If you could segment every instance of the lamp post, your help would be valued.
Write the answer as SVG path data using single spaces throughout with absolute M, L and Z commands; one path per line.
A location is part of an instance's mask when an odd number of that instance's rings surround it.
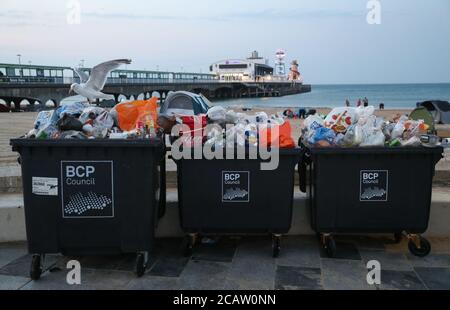
M 21 56 L 23 55 L 20 54 L 15 55 L 18 57 L 18 62 L 20 66 L 21 64 Z

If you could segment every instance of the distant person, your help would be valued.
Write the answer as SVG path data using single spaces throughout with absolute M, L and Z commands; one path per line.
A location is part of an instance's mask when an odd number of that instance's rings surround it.
M 362 103 L 361 98 L 359 98 L 357 102 L 357 107 L 360 107 Z
M 306 116 L 315 115 L 317 111 L 314 109 L 309 109 L 306 115 Z
M 379 108 L 380 110 L 384 110 L 385 108 L 385 107 L 384 103 L 380 103 Z
M 305 108 L 300 108 L 299 111 L 299 117 L 300 119 L 304 119 L 306 118 L 306 114 L 307 112 Z
M 364 105 L 366 108 L 369 104 L 369 101 L 367 97 L 365 97 L 363 103 L 364 101 Z
M 346 107 L 350 107 L 350 103 L 349 99 L 346 99 L 345 103 Z

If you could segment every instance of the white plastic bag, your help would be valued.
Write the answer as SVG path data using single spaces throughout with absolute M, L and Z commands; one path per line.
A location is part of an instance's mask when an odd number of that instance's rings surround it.
M 404 115 L 400 117 L 397 123 L 392 131 L 391 136 L 391 140 L 393 140 L 397 138 L 401 138 L 405 130 L 405 123 L 408 119 L 408 117 Z
M 227 110 L 221 106 L 215 106 L 211 108 L 210 108 L 207 113 L 207 117 L 212 121 L 216 123 L 224 123 L 226 122 L 226 118 Z
M 325 127 L 332 129 L 337 133 L 344 133 L 348 127 L 356 123 L 357 119 L 357 115 L 354 108 L 350 107 L 338 107 L 340 108 L 335 108 L 329 113 L 325 119 L 324 124 Z

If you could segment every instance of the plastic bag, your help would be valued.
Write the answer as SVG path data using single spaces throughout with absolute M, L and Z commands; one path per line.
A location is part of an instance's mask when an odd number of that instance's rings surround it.
M 323 147 L 327 147 L 332 145 L 335 144 L 336 135 L 334 131 L 328 128 L 324 127 L 321 127 L 316 130 L 312 134 L 307 141 L 309 145 Z
M 111 129 L 114 125 L 114 121 L 112 117 L 109 113 L 109 112 L 105 110 L 99 114 L 95 119 L 93 123 L 93 125 L 94 127 Z
M 38 139 L 51 139 L 55 138 L 58 133 L 59 133 L 57 129 L 53 124 L 49 123 L 39 130 L 35 137 Z
M 357 127 L 361 127 L 362 133 L 362 140 L 360 144 L 361 147 L 376 146 L 384 146 L 385 140 L 385 136 L 381 129 L 383 124 L 382 120 L 374 115 L 371 115 L 367 118 L 360 118 L 358 122 Z
M 419 137 L 418 136 L 414 136 L 410 138 L 411 139 L 401 141 L 401 145 L 405 147 L 412 146 L 417 146 L 421 145 L 421 142 Z
M 58 120 L 57 124 L 57 128 L 62 131 L 67 131 L 71 130 L 78 131 L 82 131 L 83 127 L 83 124 L 76 118 L 67 114 L 64 114 L 60 120 Z
M 344 133 L 348 127 L 357 122 L 357 115 L 354 108 L 346 107 L 340 107 L 338 108 L 334 108 L 326 117 L 324 122 L 324 126 L 331 129 L 336 133 Z
M 356 121 L 363 125 L 367 119 L 373 115 L 375 111 L 375 107 L 373 106 L 369 106 L 365 107 L 361 106 L 356 108 L 355 107 L 354 111 L 356 114 Z
M 303 124 L 304 129 L 307 131 L 314 131 L 319 128 L 324 126 L 324 120 L 320 117 L 316 115 L 309 115 L 305 120 Z
M 86 124 L 86 122 L 90 122 L 92 119 L 92 121 L 103 112 L 106 111 L 106 110 L 100 107 L 88 107 L 83 110 L 81 116 L 80 114 L 79 120 L 84 124 Z
M 257 112 L 255 115 L 255 119 L 256 123 L 262 124 L 267 123 L 267 122 L 269 118 L 267 114 L 268 113 L 262 112 Z
M 381 130 L 376 130 L 372 132 L 367 134 L 360 145 L 361 147 L 374 146 L 384 146 L 385 142 L 385 136 Z
M 48 124 L 49 124 L 52 118 L 52 116 L 54 112 L 54 110 L 50 110 L 52 111 L 41 111 L 36 118 L 35 122 L 34 123 L 34 128 L 39 130 L 40 129 L 41 129 Z
M 408 119 L 408 117 L 404 115 L 402 116 L 401 116 L 396 124 L 393 129 L 391 133 L 391 139 L 393 140 L 399 138 L 401 138 L 405 130 L 405 123 Z
M 207 115 L 208 119 L 216 123 L 225 123 L 226 121 L 226 117 L 227 113 L 226 109 L 221 106 L 214 106 L 208 110 Z
M 235 143 L 239 146 L 244 146 L 246 141 L 245 134 L 245 132 L 246 126 L 242 124 L 238 124 L 227 129 L 226 134 L 226 146 L 230 148 L 234 147 Z
M 415 136 L 419 136 L 423 134 L 426 134 L 429 128 L 429 126 L 422 120 L 409 120 L 404 124 L 405 130 L 402 137 L 405 139 L 409 139 Z
M 153 120 L 155 127 L 157 126 L 157 99 L 158 98 L 154 97 L 147 100 L 141 100 L 129 102 L 121 103 L 115 106 L 114 111 L 112 117 L 116 114 L 118 124 L 121 130 L 125 131 L 129 131 L 135 128 L 137 123 L 140 118 L 147 114 L 151 116 Z
M 236 112 L 232 111 L 234 110 L 230 110 L 226 112 L 225 121 L 228 124 L 234 124 L 238 123 L 239 118 Z
M 358 125 L 353 125 L 349 127 L 348 128 L 342 140 L 338 143 L 340 146 L 347 147 L 355 147 L 360 145 L 363 139 L 363 136 L 362 127 Z
M 291 148 L 295 147 L 295 143 L 292 137 L 292 132 L 291 125 L 289 121 L 285 121 L 282 125 L 269 125 L 260 127 L 259 136 L 259 142 L 262 147 L 270 147 L 277 144 L 279 148 Z M 272 129 L 276 127 L 279 135 L 273 135 L 272 133 L 277 131 Z

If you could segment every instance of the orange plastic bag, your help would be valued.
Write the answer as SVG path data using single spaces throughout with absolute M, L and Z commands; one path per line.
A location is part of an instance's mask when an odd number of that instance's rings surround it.
M 119 104 L 114 107 L 117 112 L 117 116 L 120 129 L 124 131 L 129 131 L 135 128 L 137 122 L 149 116 L 153 119 L 153 123 L 156 129 L 157 127 L 157 102 L 158 98 L 154 97 L 147 100 L 140 100 L 129 102 Z
M 259 132 L 259 142 L 262 147 L 271 147 L 272 145 L 276 146 L 278 144 L 279 148 L 295 148 L 295 143 L 291 135 L 291 126 L 289 121 L 285 121 L 282 125 L 276 126 L 278 130 L 278 136 L 276 132 L 275 128 L 266 127 L 262 127 Z M 271 131 L 274 131 L 275 133 L 273 136 Z

